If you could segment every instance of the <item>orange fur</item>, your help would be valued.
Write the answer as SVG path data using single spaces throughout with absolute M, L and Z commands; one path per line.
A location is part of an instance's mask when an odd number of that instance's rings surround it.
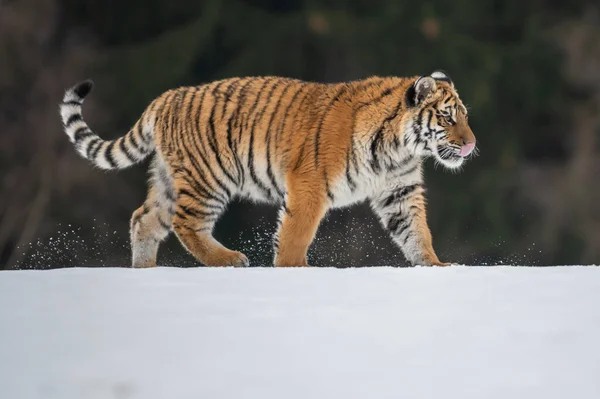
M 101 167 L 112 168 L 129 166 L 151 151 L 156 152 L 148 198 L 132 217 L 131 227 L 134 267 L 154 266 L 159 242 L 173 229 L 185 247 L 203 264 L 240 266 L 249 263 L 244 255 L 226 248 L 212 237 L 213 226 L 233 196 L 239 196 L 281 204 L 280 217 L 281 224 L 276 241 L 275 266 L 307 266 L 307 252 L 322 218 L 331 207 L 369 198 L 392 234 L 400 233 L 396 239 L 419 255 L 406 254 L 412 263 L 443 265 L 434 252 L 427 223 L 423 190 L 417 178 L 421 176 L 420 144 L 411 142 L 416 130 L 415 120 L 424 123 L 423 110 L 431 109 L 430 126 L 445 127 L 446 141 L 457 147 L 475 140 L 466 120 L 466 112 L 451 82 L 444 80 L 425 80 L 419 88 L 417 78 L 372 78 L 348 83 L 324 84 L 274 77 L 226 79 L 195 87 L 184 87 L 168 91 L 154 100 L 128 134 L 118 141 L 103 141 L 85 133 L 84 127 L 71 127 L 73 117 L 61 108 L 67 131 L 81 153 Z M 403 162 L 415 167 L 406 174 L 417 183 L 378 187 L 381 175 L 403 178 Z M 87 92 L 76 85 L 65 97 L 64 106 L 78 101 L 77 93 L 82 103 Z M 440 118 L 441 107 L 449 104 L 455 111 L 455 121 L 451 124 Z M 412 145 L 416 150 L 413 158 L 407 149 Z M 402 160 L 396 154 L 409 154 Z M 415 185 L 409 193 L 400 192 Z

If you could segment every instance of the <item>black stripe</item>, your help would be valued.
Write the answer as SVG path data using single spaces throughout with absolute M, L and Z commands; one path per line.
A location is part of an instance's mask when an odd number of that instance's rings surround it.
M 164 221 L 158 215 L 157 219 L 159 223 L 164 230 L 170 231 L 171 229 L 171 225 L 168 223 Z
M 399 163 L 397 163 L 388 169 L 388 171 L 392 171 L 403 168 L 404 167 L 411 163 L 414 159 L 412 156 L 408 156 L 408 157 Z M 412 166 L 408 169 L 403 171 L 399 174 L 394 174 L 394 179 L 397 179 L 404 176 L 409 174 L 416 170 L 419 166 L 420 165 L 418 162 Z
M 408 233 L 405 237 L 403 241 L 403 244 L 402 244 L 404 247 L 407 243 L 409 238 L 413 236 L 415 234 L 412 231 Z
M 403 172 L 401 175 L 400 175 L 396 177 L 401 177 L 409 174 L 415 171 L 419 166 L 419 164 L 416 164 L 416 165 L 408 170 Z
M 104 141 L 98 137 L 95 137 L 95 138 L 89 141 L 87 145 L 85 158 L 90 159 L 91 152 L 93 147 L 97 146 L 102 145 L 100 144 Z
M 134 126 L 132 133 L 132 137 L 136 138 L 135 139 L 135 142 L 137 146 L 141 147 L 138 142 L 138 136 L 142 141 L 142 143 L 147 144 L 145 140 L 147 139 L 144 137 L 142 125 L 144 124 L 143 119 L 143 115 L 137 122 Z M 143 153 L 143 150 L 139 150 L 142 151 Z
M 218 217 L 218 215 L 214 213 L 210 212 L 206 212 L 192 208 L 189 207 L 181 204 L 177 204 L 177 207 L 187 215 L 194 217 L 198 217 L 204 220 L 211 220 L 217 217 Z
M 411 185 L 405 186 L 391 194 L 383 200 L 381 201 L 380 206 L 383 208 L 387 207 L 409 195 L 413 192 L 419 187 L 421 187 L 420 183 Z
M 192 91 L 187 88 L 180 88 L 173 100 L 171 117 L 170 122 L 171 124 L 170 129 L 172 136 L 174 148 L 173 149 L 181 148 L 183 138 L 186 134 L 186 126 L 189 126 L 189 120 L 182 114 L 184 110 L 185 101 Z
M 177 94 L 174 90 L 169 90 L 166 94 L 164 99 L 159 108 L 158 102 L 154 105 L 156 106 L 155 119 L 154 124 L 161 123 L 161 129 L 163 133 L 161 137 L 161 146 L 165 147 L 165 143 L 168 138 L 168 129 L 169 125 L 168 120 L 165 114 L 165 110 L 169 104 L 168 102 Z
M 227 105 L 229 102 L 234 92 L 236 92 L 240 82 L 243 79 L 237 78 L 233 78 L 231 83 L 226 90 L 225 94 L 225 98 L 223 100 L 223 104 L 221 113 L 223 117 L 224 116 L 226 111 Z
M 362 108 L 373 105 L 375 103 L 380 101 L 384 98 L 392 94 L 392 93 L 403 85 L 403 83 L 399 83 L 391 87 L 386 88 L 380 95 L 366 102 L 361 102 L 359 106 L 354 110 L 354 113 L 358 113 Z
M 200 170 L 196 168 L 199 176 L 202 182 L 196 180 L 189 170 L 185 169 L 176 169 L 175 172 L 181 175 L 181 177 L 185 182 L 189 184 L 191 189 L 192 189 L 202 197 L 207 199 L 214 200 L 224 206 L 228 203 L 228 198 L 224 196 L 220 195 L 215 195 L 218 193 L 210 185 L 200 173 Z M 197 161 L 194 159 L 190 158 L 195 167 L 198 166 Z
M 212 169 L 211 165 L 207 158 L 203 154 L 210 154 L 204 143 L 201 125 L 201 120 L 202 110 L 207 91 L 209 86 L 207 86 L 205 90 L 202 92 L 202 96 L 198 110 L 198 115 L 196 119 L 196 126 L 198 133 L 197 137 L 198 141 L 196 141 L 196 135 L 192 135 L 192 141 L 196 149 L 196 152 L 200 157 L 212 179 L 218 187 L 219 186 L 227 195 L 227 198 L 231 198 L 231 192 L 227 186 L 222 183 L 220 179 L 217 179 L 217 177 Z M 202 168 L 201 170 L 198 166 L 198 173 L 201 173 Z M 198 146 L 198 142 L 200 143 L 201 149 Z M 193 158 L 191 154 L 189 158 Z
M 160 167 L 158 177 L 163 188 L 163 193 L 170 202 L 175 202 L 177 199 L 175 193 L 175 189 L 174 189 L 172 176 L 168 176 L 166 169 Z
M 248 123 L 253 114 L 256 110 L 261 95 L 263 91 L 266 87 L 273 79 L 271 78 L 265 78 L 267 79 L 263 79 L 263 81 L 257 94 L 251 106 L 246 119 L 244 129 L 247 130 L 248 128 Z M 253 119 L 256 120 L 256 118 Z
M 350 169 L 350 153 L 351 149 L 350 148 L 347 150 L 346 169 L 346 179 L 350 188 L 353 193 L 356 188 L 356 184 L 351 176 Z
M 83 119 L 81 113 L 77 113 L 72 115 L 66 120 L 65 127 L 67 127 L 67 128 L 74 123 L 78 122 L 79 121 L 83 121 Z
M 211 204 L 205 201 L 206 200 L 210 199 L 211 198 L 206 198 L 202 196 L 196 195 L 186 189 L 179 189 L 178 194 L 181 196 L 186 196 L 191 198 L 195 200 L 195 202 L 205 208 L 207 208 L 215 210 L 220 212 L 223 210 L 223 206 L 219 206 L 217 205 Z
M 397 103 L 397 104 L 393 111 L 387 116 L 384 119 L 380 124 L 376 131 L 376 133 L 371 144 L 371 153 L 372 157 L 371 166 L 374 171 L 378 171 L 380 167 L 378 163 L 377 154 L 377 149 L 380 144 L 383 137 L 383 130 L 386 124 L 396 117 L 402 105 L 402 100 Z
M 234 127 L 238 129 L 238 135 L 237 140 L 234 140 L 236 147 L 236 153 L 237 151 L 237 147 L 241 142 L 242 138 L 242 134 L 244 133 L 246 128 L 241 127 L 244 123 L 244 117 L 249 118 L 251 114 L 244 114 L 239 115 L 239 110 L 242 109 L 246 102 L 247 94 L 248 89 L 252 87 L 254 83 L 263 79 L 255 78 L 249 82 L 250 84 L 246 86 L 246 85 L 241 89 L 239 98 L 238 99 L 238 106 L 236 110 L 236 115 L 234 121 Z
M 426 108 L 422 108 L 419 112 L 417 118 L 419 122 L 419 125 L 421 125 L 423 117 L 424 112 L 425 114 Z
M 113 152 L 115 145 L 116 141 L 110 141 L 106 147 L 104 155 L 107 162 L 111 168 L 116 168 L 117 166 L 116 161 L 115 161 Z
M 416 106 L 416 92 L 415 85 L 413 82 L 406 91 L 405 93 L 404 100 L 405 103 L 408 108 L 411 108 Z
M 396 106 L 390 115 L 383 120 L 382 127 L 383 125 L 383 124 L 390 121 L 395 118 L 402 107 L 402 99 L 400 99 L 396 105 Z
M 191 94 L 191 97 L 188 104 L 187 108 L 185 112 L 184 117 L 186 120 L 188 128 L 193 131 L 193 126 L 192 122 L 194 119 L 193 115 L 192 115 L 194 103 L 199 92 L 200 92 L 201 88 L 197 86 L 192 90 L 190 90 Z M 194 134 L 192 133 L 194 132 L 190 131 L 189 134 Z M 200 114 L 195 117 L 200 117 Z M 207 90 L 206 88 L 205 91 Z
M 351 157 L 353 165 L 354 168 L 357 174 L 359 173 L 359 167 L 357 158 L 355 154 L 355 145 L 354 134 L 352 134 L 351 137 L 351 152 L 352 156 Z
M 145 154 L 145 152 L 141 147 L 137 141 L 136 135 L 136 131 L 139 130 L 140 123 L 138 121 L 138 123 L 134 129 L 134 130 L 129 133 L 128 134 L 130 139 L 130 143 L 133 148 L 140 154 Z
M 64 105 L 71 106 L 69 105 L 77 106 L 81 106 L 82 104 L 82 102 L 77 100 L 72 100 L 68 101 L 64 101 L 63 100 L 62 105 Z
M 378 151 L 382 144 L 383 138 L 383 124 L 377 132 L 374 137 L 371 143 L 371 149 L 370 147 L 371 155 L 371 169 L 375 172 L 380 172 L 380 163 L 378 157 Z
M 195 101 L 198 94 L 202 88 L 201 86 L 195 86 L 194 88 L 189 90 L 190 98 L 186 109 L 184 112 L 183 117 L 185 121 L 184 126 L 184 130 L 185 134 L 180 138 L 180 144 L 178 144 L 179 148 L 183 145 L 187 147 L 186 138 L 190 139 L 195 141 L 196 133 L 199 135 L 201 133 L 194 130 L 196 124 L 193 122 L 195 118 L 200 119 L 200 114 L 193 116 L 193 110 Z M 204 86 L 204 90 L 207 90 L 206 86 Z
M 218 90 L 225 81 L 223 81 L 216 86 L 212 91 L 213 99 L 213 103 L 210 111 L 209 122 L 209 132 L 207 132 L 209 145 L 212 150 L 218 165 L 221 170 L 233 184 L 238 184 L 234 178 L 225 167 L 221 159 L 220 152 L 218 146 L 218 141 L 216 137 L 216 131 L 214 121 L 214 116 L 217 105 L 218 98 L 217 95 Z
M 241 89 L 240 89 L 235 108 L 232 112 L 227 122 L 227 139 L 228 145 L 231 151 L 232 152 L 238 175 L 238 179 L 237 183 L 239 187 L 243 187 L 244 183 L 244 175 L 243 166 L 239 158 L 237 151 L 237 147 L 233 140 L 233 124 L 237 121 L 239 114 L 239 110 L 241 106 L 245 100 L 245 95 L 246 91 L 249 86 L 254 80 L 250 79 L 245 82 Z
M 181 95 L 181 90 L 175 90 L 165 101 L 165 105 L 162 110 L 161 121 L 164 125 L 162 131 L 163 129 L 162 142 L 164 147 L 165 141 L 170 138 L 171 140 L 168 141 L 167 150 L 170 151 L 175 151 L 174 147 L 174 143 L 177 138 L 173 130 L 173 126 L 175 122 L 175 107 L 178 100 L 177 100 Z
M 191 140 L 195 148 L 195 152 L 200 158 L 206 167 L 212 179 L 226 194 L 227 199 L 231 197 L 231 192 L 216 176 L 213 171 L 210 164 L 204 154 L 208 153 L 204 143 L 201 126 L 201 118 L 204 99 L 209 86 L 206 86 L 201 98 L 198 110 L 195 127 L 197 128 L 198 135 L 192 134 L 191 136 Z M 214 190 L 211 184 L 208 183 L 202 174 L 202 170 L 197 163 L 196 158 L 188 151 L 190 160 L 195 163 L 195 166 L 199 175 L 204 179 L 208 187 Z M 202 148 L 198 147 L 198 142 Z M 198 141 L 196 141 L 197 137 Z
M 416 139 L 420 142 L 420 134 L 422 129 L 422 125 L 423 115 L 426 109 L 424 108 L 419 111 L 419 112 L 415 120 L 413 125 Z
M 288 120 L 289 112 L 291 108 L 295 103 L 295 101 L 299 95 L 304 89 L 305 87 L 310 86 L 306 83 L 301 83 L 300 89 L 297 90 L 291 99 L 288 105 L 285 110 L 284 114 L 279 124 L 278 129 L 276 133 L 275 140 L 275 150 L 277 151 L 280 141 L 282 135 Z M 305 97 L 308 95 L 306 93 Z M 299 104 L 301 105 L 303 101 Z
M 427 131 L 425 135 L 427 137 L 431 137 L 431 128 L 432 124 L 433 112 L 431 111 L 429 111 L 429 115 L 427 125 Z
M 384 83 L 386 79 L 377 77 L 378 78 L 368 78 L 364 80 L 359 81 L 353 88 L 354 92 L 362 91 L 366 90 L 366 89 L 379 84 Z
M 250 131 L 250 135 L 248 155 L 248 165 L 251 178 L 257 187 L 266 194 L 269 199 L 273 198 L 271 192 L 266 186 L 258 177 L 256 173 L 254 161 L 254 131 L 257 120 L 259 120 L 264 112 L 265 107 L 263 107 L 257 114 L 254 119 Z M 269 83 L 271 83 L 272 79 L 268 79 L 264 81 L 264 82 L 259 91 L 253 104 L 253 108 L 255 109 L 260 99 L 262 93 Z M 276 80 L 267 97 L 268 98 L 273 91 L 281 82 Z
M 324 172 L 324 180 L 326 184 L 326 191 L 327 195 L 332 202 L 334 202 L 334 196 L 332 192 L 330 190 L 328 179 L 328 177 L 325 171 Z
M 143 123 L 139 125 L 140 136 L 145 143 L 147 139 L 148 140 L 152 138 L 150 137 L 146 137 L 143 130 L 142 125 L 144 123 L 144 119 L 146 119 L 146 115 L 149 119 L 151 116 L 153 112 L 154 114 L 154 118 L 153 125 L 155 126 L 157 121 L 159 117 L 159 112 L 156 111 L 156 110 L 158 106 L 158 99 L 155 99 L 150 105 L 142 114 L 142 115 L 139 120 Z
M 182 213 L 178 210 L 177 210 L 175 214 L 178 218 L 185 220 L 189 219 L 188 218 L 188 216 Z M 189 230 L 193 230 L 193 229 L 186 226 L 178 226 L 180 227 L 184 227 L 188 229 Z
M 300 123 L 297 124 L 298 117 L 303 115 L 300 111 L 306 99 L 310 97 L 310 95 L 314 93 L 314 90 L 308 90 L 299 103 L 297 110 L 291 119 L 293 124 L 298 132 L 302 132 L 304 127 L 304 118 L 300 119 Z M 287 144 L 283 152 L 282 157 L 287 157 L 289 153 L 293 147 L 291 143 L 292 139 L 294 136 L 293 134 L 289 134 L 287 138 L 286 144 Z M 294 170 L 300 166 L 303 156 L 306 140 L 309 136 L 308 132 L 306 134 L 305 140 L 302 144 L 301 152 L 299 156 L 296 164 Z M 322 88 L 321 85 L 316 85 L 316 87 Z
M 95 135 L 88 129 L 90 128 L 87 127 L 80 127 L 74 132 L 73 136 L 76 144 L 77 144 L 77 142 L 87 137 Z
M 398 215 L 393 215 L 389 220 L 386 227 L 391 233 L 396 234 L 398 228 L 400 224 L 405 222 L 405 217 L 402 217 Z
M 174 202 L 177 200 L 174 189 L 170 186 L 172 185 L 167 183 L 169 182 L 164 182 L 163 180 L 163 184 L 165 187 L 164 193 L 169 201 Z
M 322 117 L 319 122 L 316 133 L 315 137 L 314 152 L 314 161 L 316 166 L 320 165 L 319 164 L 319 155 L 320 139 L 323 125 L 325 120 L 329 113 L 332 109 L 335 104 L 340 98 L 348 89 L 348 85 L 343 85 L 338 91 L 328 104 Z
M 161 111 L 161 118 L 160 120 L 163 133 L 162 136 L 162 147 L 164 148 L 166 144 L 167 151 L 171 152 L 175 151 L 173 142 L 176 140 L 176 136 L 174 135 L 172 130 L 173 120 L 173 106 L 175 99 L 179 94 L 179 91 L 173 91 L 171 95 L 165 100 L 165 104 Z
M 201 181 L 198 181 L 190 171 L 183 169 L 179 169 L 178 172 L 184 172 L 185 174 L 182 178 L 195 189 L 194 190 L 205 197 L 217 199 L 223 202 L 224 204 L 228 202 L 228 195 L 218 196 L 214 194 L 220 194 L 207 180 L 202 172 L 201 166 L 195 156 L 193 156 L 186 145 L 183 147 L 185 152 L 188 154 L 188 158 L 191 162 Z
M 99 139 L 96 146 L 95 146 L 93 150 L 90 150 L 90 153 L 88 157 L 87 158 L 93 160 L 91 161 L 97 162 L 96 160 L 99 152 L 103 145 L 103 144 L 105 141 L 99 138 Z
M 386 80 L 382 78 L 378 78 L 378 81 L 360 83 L 360 84 L 354 87 L 353 90 L 355 93 L 384 82 Z M 368 105 L 368 103 L 364 103 L 357 108 L 353 110 L 352 115 L 352 121 L 351 125 L 353 134 L 356 129 L 356 117 L 359 110 L 364 106 Z
M 193 228 L 189 226 L 175 222 L 174 223 L 175 230 L 176 229 L 184 229 L 190 231 L 194 233 L 198 232 L 212 230 L 210 229 L 212 228 L 203 226 L 199 228 Z M 176 212 L 175 214 L 176 214 L 179 219 L 187 220 L 186 216 Z M 185 245 L 183 247 L 187 248 Z
M 292 87 L 293 83 L 288 83 L 287 85 L 280 94 L 276 105 L 267 125 L 266 140 L 267 152 L 266 150 L 267 166 L 267 174 L 273 186 L 276 190 L 279 196 L 282 197 L 284 196 L 284 192 L 280 188 L 276 180 L 272 170 L 271 147 L 271 127 L 273 120 L 280 108 L 282 99 L 290 88 Z
M 118 140 L 119 144 L 119 148 L 126 157 L 130 163 L 134 163 L 136 162 L 136 158 L 132 155 L 127 147 L 126 147 L 124 138 L 122 138 Z

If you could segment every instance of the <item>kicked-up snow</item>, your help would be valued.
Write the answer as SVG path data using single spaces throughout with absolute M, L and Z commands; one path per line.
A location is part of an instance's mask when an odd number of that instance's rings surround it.
M 51 271 L 0 271 L 0 398 L 15 399 L 50 398 L 64 399 L 127 398 L 152 399 L 222 398 L 293 399 L 411 398 L 504 399 L 600 398 L 600 267 L 450 267 L 446 268 L 284 269 L 262 268 L 234 269 L 201 268 L 191 269 L 161 268 L 146 270 L 116 269 L 67 269 Z

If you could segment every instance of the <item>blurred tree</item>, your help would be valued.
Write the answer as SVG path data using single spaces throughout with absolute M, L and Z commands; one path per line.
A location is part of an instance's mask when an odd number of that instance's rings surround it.
M 58 77 L 51 84 L 68 86 L 81 77 L 85 65 L 99 83 L 98 95 L 84 111 L 103 137 L 117 137 L 127 130 L 151 99 L 172 86 L 197 84 L 229 76 L 274 74 L 321 81 L 342 81 L 374 75 L 418 75 L 442 68 L 452 76 L 464 101 L 470 106 L 470 120 L 478 139 L 482 155 L 468 164 L 459 176 L 428 168 L 430 215 L 436 246 L 445 259 L 479 263 L 521 263 L 532 264 L 596 262 L 600 259 L 598 201 L 600 189 L 591 181 L 600 171 L 598 156 L 600 90 L 598 5 L 588 0 L 526 2 L 518 0 L 431 0 L 420 2 L 317 0 L 206 0 L 198 3 L 190 0 L 117 2 L 113 0 L 44 0 L 51 18 L 40 21 L 32 0 L 16 0 L 0 7 L 0 61 L 0 108 L 5 118 L 0 125 L 13 138 L 5 141 L 5 154 L 18 147 L 35 160 L 42 159 L 32 145 L 18 145 L 18 131 L 31 131 L 22 111 L 37 109 L 31 102 L 32 84 L 41 76 Z M 52 180 L 49 198 L 37 217 L 39 225 L 24 236 L 2 233 L 11 230 L 5 216 L 0 225 L 0 245 L 6 235 L 3 260 L 12 259 L 15 244 L 49 234 L 57 220 L 72 220 L 81 226 L 93 225 L 93 219 L 104 213 L 112 215 L 103 219 L 118 231 L 120 249 L 102 257 L 127 264 L 124 248 L 129 214 L 143 199 L 142 171 L 108 177 L 83 166 L 59 183 L 78 195 L 77 200 L 54 194 L 56 182 Z M 335 211 L 323 225 L 311 254 L 317 262 L 353 265 L 403 264 L 402 258 L 364 205 L 348 211 Z M 246 206 L 233 206 L 218 226 L 217 233 L 227 245 L 245 249 L 255 263 L 270 263 L 270 244 L 265 236 L 274 229 L 274 209 L 259 206 L 251 213 Z M 95 195 L 92 201 L 79 192 L 78 175 L 84 177 L 92 194 L 109 187 L 127 200 L 117 202 L 109 195 Z M 29 182 L 31 193 L 44 191 L 39 171 L 12 178 Z M 52 132 L 62 158 L 74 162 L 67 140 L 57 132 Z M 190 258 L 181 259 L 182 249 L 176 244 L 175 255 L 167 255 L 163 263 L 195 264 Z M 59 97 L 48 97 L 38 103 L 38 109 L 54 111 Z M 85 51 L 85 63 L 72 68 L 69 55 Z M 36 123 L 47 120 L 31 111 L 26 114 Z M 1 209 L 30 209 L 39 201 L 28 207 L 3 205 Z M 2 164 L 3 170 L 10 170 L 14 157 Z M 46 143 L 36 134 L 35 143 L 46 148 Z M 348 234 L 355 243 L 348 251 Z M 247 245 L 258 236 L 260 245 Z M 45 164 L 56 162 L 53 154 Z M 11 223 L 21 225 L 22 216 Z

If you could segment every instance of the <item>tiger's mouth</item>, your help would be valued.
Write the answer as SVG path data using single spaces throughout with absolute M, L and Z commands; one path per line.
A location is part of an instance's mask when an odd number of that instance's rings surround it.
M 453 169 L 460 167 L 463 163 L 466 157 L 461 154 L 461 147 L 449 144 L 439 144 L 435 147 L 436 151 L 434 153 L 436 159 L 443 165 L 448 168 Z

